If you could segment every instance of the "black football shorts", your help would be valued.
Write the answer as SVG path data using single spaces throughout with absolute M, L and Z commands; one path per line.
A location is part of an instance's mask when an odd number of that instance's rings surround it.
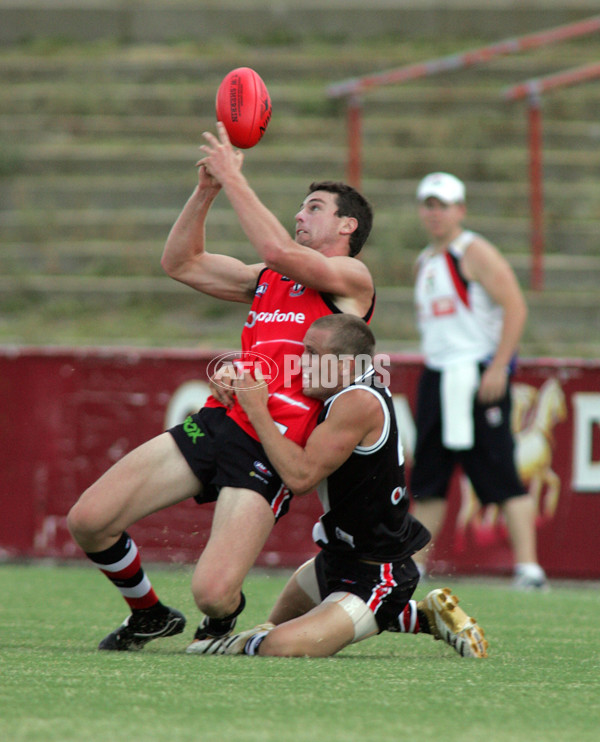
M 182 424 L 175 426 L 169 430 L 186 461 L 202 485 L 202 492 L 194 498 L 198 503 L 215 502 L 220 488 L 224 486 L 254 490 L 267 500 L 277 521 L 288 511 L 292 495 L 282 481 L 267 457 L 261 444 L 240 428 L 226 413 L 226 409 L 219 407 L 204 407 L 199 412 L 189 416 Z
M 417 438 L 414 463 L 410 479 L 410 490 L 415 499 L 422 500 L 447 497 L 450 478 L 458 463 L 469 478 L 481 504 L 500 504 L 509 498 L 525 494 L 526 490 L 517 472 L 514 457 L 514 440 L 510 426 L 511 410 L 510 389 L 501 400 L 490 405 L 483 405 L 475 401 L 473 410 L 474 422 L 474 445 L 472 449 L 456 451 L 445 448 L 442 443 L 442 429 L 440 395 L 440 373 L 426 368 L 420 380 L 416 418 Z

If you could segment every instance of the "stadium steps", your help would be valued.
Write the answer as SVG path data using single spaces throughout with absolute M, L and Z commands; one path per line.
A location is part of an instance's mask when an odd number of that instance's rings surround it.
M 442 37 L 483 35 L 492 39 L 508 37 L 527 31 L 538 31 L 541 15 L 548 27 L 574 21 L 597 12 L 597 4 L 592 0 L 544 0 L 542 10 L 538 0 L 521 0 L 517 3 L 497 2 L 483 3 L 479 0 L 447 0 L 440 2 L 373 0 L 329 0 L 325 3 L 314 0 L 280 0 L 273 2 L 250 0 L 206 0 L 201 4 L 194 0 L 142 0 L 132 3 L 109 0 L 81 0 L 77 4 L 60 0 L 40 0 L 24 3 L 19 0 L 0 0 L 2 15 L 0 26 L 0 43 L 14 43 L 42 36 L 83 41 L 109 37 L 132 43 L 151 42 L 170 42 L 184 38 L 193 38 L 205 43 L 228 36 L 243 36 L 258 44 L 276 40 L 280 42 L 309 38 L 317 34 L 325 38 L 372 38 L 393 33 L 401 38 L 424 37 L 431 39 Z
M 37 342 L 33 326 L 48 319 L 47 342 L 63 342 L 62 328 L 83 318 L 88 335 L 65 335 L 87 343 L 128 339 L 151 344 L 218 342 L 237 337 L 242 308 L 224 309 L 221 303 L 197 295 L 165 277 L 158 264 L 169 228 L 193 187 L 201 132 L 214 126 L 214 91 L 225 70 L 242 63 L 257 67 L 268 82 L 276 110 L 263 144 L 247 153 L 245 169 L 260 196 L 289 226 L 310 179 L 344 177 L 347 153 L 343 103 L 326 99 L 325 86 L 341 79 L 480 45 L 481 41 L 399 42 L 389 36 L 357 43 L 329 40 L 252 47 L 238 40 L 225 44 L 120 45 L 4 47 L 0 54 L 5 83 L 0 92 L 0 287 L 2 291 L 0 341 Z M 380 287 L 375 327 L 382 348 L 411 350 L 416 342 L 410 289 L 412 261 L 423 240 L 414 212 L 414 189 L 418 178 L 431 169 L 455 170 L 468 182 L 470 225 L 501 246 L 527 289 L 530 265 L 525 104 L 506 105 L 499 96 L 507 84 L 597 59 L 600 43 L 597 38 L 500 59 L 480 69 L 372 92 L 365 96 L 364 190 L 376 206 L 376 225 L 364 256 Z M 589 328 L 597 325 L 598 234 L 599 99 L 596 83 L 553 94 L 544 99 L 546 234 L 546 292 L 527 294 L 531 309 L 525 345 L 527 354 L 597 354 Z M 220 197 L 211 214 L 208 233 L 212 248 L 246 259 L 254 259 L 224 198 Z M 140 333 L 112 331 L 103 319 L 124 306 L 148 319 Z M 20 316 L 33 319 L 29 325 L 17 322 Z
M 150 327 L 142 327 L 142 335 L 137 329 L 134 337 L 117 333 L 117 343 L 165 344 L 158 327 L 155 332 L 151 326 L 172 316 L 171 326 L 185 330 L 184 338 L 193 333 L 195 346 L 206 336 L 205 344 L 237 346 L 240 325 L 247 313 L 242 304 L 224 308 L 223 303 L 203 298 L 200 302 L 188 287 L 153 276 L 83 276 L 26 274 L 21 276 L 0 277 L 0 289 L 5 304 L 9 295 L 15 303 L 26 300 L 36 304 L 43 313 L 53 298 L 76 314 L 69 317 L 71 322 L 84 321 L 91 315 L 93 320 L 108 309 L 110 321 L 120 325 L 123 312 L 148 312 Z M 600 306 L 595 288 L 554 291 L 551 298 L 546 294 L 528 293 L 529 317 L 521 348 L 524 356 L 589 356 L 596 346 L 595 330 L 600 324 Z M 378 288 L 377 309 L 372 326 L 377 337 L 379 352 L 418 352 L 418 339 L 415 328 L 412 289 L 408 287 L 385 286 Z M 93 336 L 87 338 L 87 344 L 105 344 L 96 322 L 92 321 Z M 167 329 L 176 345 L 182 338 L 174 336 L 172 329 Z M 158 320 L 154 314 L 158 306 L 160 310 Z M 48 337 L 37 342 L 49 343 Z M 122 328 L 129 326 L 126 320 Z

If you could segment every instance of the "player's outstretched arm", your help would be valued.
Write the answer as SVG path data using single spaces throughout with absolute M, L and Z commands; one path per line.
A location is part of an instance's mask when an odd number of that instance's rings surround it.
M 263 204 L 249 184 L 241 170 L 242 161 L 240 152 L 234 149 L 230 142 L 226 129 L 221 122 L 217 122 L 217 137 L 209 132 L 204 132 L 205 143 L 200 148 L 206 155 L 201 162 L 212 177 L 222 186 L 238 217 L 241 227 L 261 258 L 268 264 L 268 251 L 270 243 L 294 245 L 290 235 L 274 214 Z
M 248 265 L 230 256 L 208 253 L 205 249 L 206 236 L 205 229 L 207 215 L 220 189 L 220 185 L 209 175 L 203 165 L 199 164 L 199 182 L 173 226 L 167 239 L 161 261 L 162 267 L 169 276 L 203 293 L 227 300 L 251 303 L 258 275 L 263 266 L 262 264 Z
M 330 294 L 343 310 L 362 316 L 367 312 L 373 299 L 374 287 L 371 275 L 365 264 L 344 254 L 347 239 L 356 226 L 352 218 L 343 219 L 339 227 L 340 234 L 331 234 L 331 243 L 315 249 L 295 241 L 278 219 L 260 200 L 242 173 L 240 160 L 230 143 L 224 125 L 217 123 L 218 138 L 208 132 L 203 133 L 206 142 L 201 148 L 206 155 L 202 162 L 214 178 L 220 183 L 237 215 L 242 228 L 261 259 L 269 268 L 298 282 L 322 292 Z M 343 307 L 338 299 L 347 301 Z M 320 208 L 316 202 L 311 208 Z
M 349 394 L 342 395 L 333 402 L 327 418 L 313 430 L 304 448 L 283 436 L 267 409 L 268 387 L 257 370 L 255 380 L 245 373 L 233 383 L 238 400 L 246 412 L 271 462 L 287 486 L 296 495 L 306 494 L 314 490 L 315 486 L 343 464 L 358 444 L 374 432 L 377 436 L 383 425 L 383 414 L 379 403 L 372 394 L 358 389 Z M 354 395 L 361 395 L 360 401 Z

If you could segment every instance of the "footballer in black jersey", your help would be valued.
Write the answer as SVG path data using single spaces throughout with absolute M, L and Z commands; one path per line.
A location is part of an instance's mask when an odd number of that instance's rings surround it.
M 403 457 L 391 395 L 373 366 L 374 338 L 366 323 L 354 315 L 340 314 L 316 319 L 305 335 L 302 362 L 304 394 L 325 401 L 318 423 L 303 447 L 284 437 L 267 409 L 268 388 L 259 376 L 246 375 L 236 382 L 236 393 L 261 440 L 270 462 L 290 489 L 297 495 L 309 494 L 317 487 L 324 512 L 312 533 L 321 551 L 298 569 L 290 579 L 271 612 L 269 622 L 232 636 L 195 642 L 186 651 L 199 654 L 255 654 L 279 656 L 330 656 L 345 646 L 387 630 L 406 633 L 427 633 L 448 643 L 463 656 L 486 657 L 487 643 L 479 626 L 461 610 L 449 589 L 431 591 L 422 602 L 412 599 L 420 577 L 411 555 L 429 541 L 429 531 L 408 512 Z

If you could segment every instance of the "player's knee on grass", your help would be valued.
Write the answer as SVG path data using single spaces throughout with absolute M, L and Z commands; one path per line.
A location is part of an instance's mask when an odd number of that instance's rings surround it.
M 377 634 L 380 631 L 373 613 L 362 599 L 357 596 L 350 593 L 336 592 L 326 597 L 323 603 L 333 603 L 340 606 L 347 614 L 350 618 L 354 627 L 354 637 L 351 643 L 356 643 Z
M 259 655 L 264 656 L 293 657 L 326 657 L 334 654 L 349 643 L 349 641 L 340 642 L 339 632 L 315 631 L 311 628 L 305 629 L 301 623 L 302 619 L 297 619 L 277 626 L 268 634 L 262 642 L 259 649 Z
M 377 634 L 379 630 L 374 616 L 362 599 L 350 593 L 336 592 L 327 597 L 316 609 L 305 616 L 279 625 L 269 633 L 260 646 L 259 654 L 266 656 L 299 656 L 320 657 L 331 656 L 349 644 L 357 642 Z

